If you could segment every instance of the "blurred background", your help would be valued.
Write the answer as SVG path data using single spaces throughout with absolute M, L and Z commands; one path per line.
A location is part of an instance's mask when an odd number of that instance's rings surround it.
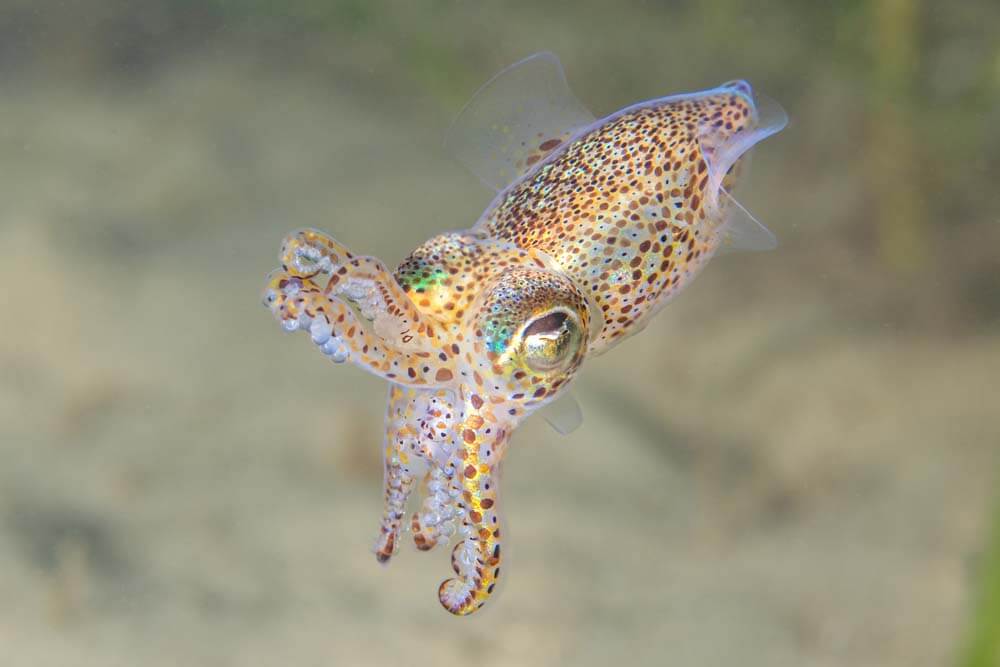
M 1000 3 L 885 0 L 839 2 L 512 2 L 344 0 L 3 0 L 0 10 L 0 662 L 5 665 L 534 665 L 1000 666 L 1000 94 Z M 745 77 L 788 109 L 792 125 L 759 147 L 742 199 L 781 239 L 777 252 L 721 257 L 641 335 L 586 365 L 577 385 L 585 425 L 563 438 L 536 417 L 519 429 L 505 467 L 505 500 L 513 553 L 503 594 L 476 617 L 455 620 L 438 607 L 435 588 L 450 572 L 445 551 L 419 554 L 407 542 L 387 569 L 370 554 L 381 506 L 382 382 L 353 367 L 333 367 L 302 336 L 284 336 L 258 298 L 283 234 L 302 225 L 325 229 L 352 249 L 394 263 L 435 232 L 470 226 L 492 197 L 441 148 L 446 126 L 478 86 L 503 67 L 539 49 L 556 51 L 579 98 L 600 116 L 637 101 Z

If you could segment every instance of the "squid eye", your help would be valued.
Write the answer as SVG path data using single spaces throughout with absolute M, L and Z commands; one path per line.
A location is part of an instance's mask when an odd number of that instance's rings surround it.
M 557 309 L 528 322 L 521 335 L 521 351 L 526 364 L 533 370 L 540 373 L 546 373 L 567 368 L 574 358 L 582 343 L 582 332 L 577 318 L 570 313 Z

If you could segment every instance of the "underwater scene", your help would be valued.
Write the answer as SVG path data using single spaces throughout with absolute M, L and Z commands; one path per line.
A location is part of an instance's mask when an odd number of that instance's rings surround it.
M 843 2 L 523 2 L 307 0 L 6 0 L 0 7 L 0 634 L 0 665 L 501 665 L 1000 666 L 1000 10 L 997 2 L 885 0 Z

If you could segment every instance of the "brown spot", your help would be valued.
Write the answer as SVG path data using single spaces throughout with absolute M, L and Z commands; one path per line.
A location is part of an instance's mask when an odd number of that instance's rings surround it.
M 494 504 L 494 500 L 489 498 L 487 498 L 482 500 L 481 505 L 483 509 L 488 509 L 492 508 Z
M 467 465 L 464 470 L 464 476 L 470 480 L 476 476 L 476 468 L 472 465 Z
M 463 432 L 463 439 L 465 442 L 470 444 L 474 442 L 476 438 L 474 431 L 470 429 L 465 429 Z
M 483 404 L 483 400 L 476 394 L 473 394 L 470 398 L 470 400 L 475 409 L 481 408 Z
M 437 372 L 435 376 L 436 381 L 443 382 L 451 380 L 454 377 L 451 371 L 445 368 L 440 368 Z
M 469 519 L 474 523 L 480 523 L 482 520 L 482 514 L 476 510 L 472 510 L 469 514 Z
M 543 151 L 550 151 L 560 145 L 561 141 L 558 139 L 551 139 L 546 141 L 539 145 L 539 149 Z

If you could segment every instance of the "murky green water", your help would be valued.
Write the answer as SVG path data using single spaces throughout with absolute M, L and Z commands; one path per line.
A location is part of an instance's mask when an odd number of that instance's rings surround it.
M 0 648 L 11 665 L 465 664 L 506 665 L 949 665 L 989 665 L 999 636 L 988 546 L 1000 461 L 997 377 L 1000 373 L 1000 110 L 1000 5 L 884 0 L 823 6 L 800 3 L 649 3 L 295 2 L 145 0 L 66 3 L 10 0 L 0 8 Z M 742 198 L 780 237 L 776 252 L 721 257 L 644 332 L 585 367 L 576 387 L 586 417 L 583 428 L 563 438 L 534 418 L 519 430 L 506 460 L 504 488 L 512 554 L 503 594 L 477 618 L 455 619 L 441 611 L 433 593 L 449 571 L 444 553 L 419 554 L 407 543 L 387 569 L 370 554 L 380 508 L 383 383 L 352 367 L 331 367 L 302 338 L 283 336 L 257 299 L 282 235 L 302 225 L 326 229 L 351 248 L 394 263 L 435 232 L 470 226 L 492 196 L 443 150 L 444 128 L 477 86 L 505 65 L 542 49 L 557 52 L 580 99 L 600 116 L 637 101 L 744 77 L 786 107 L 792 125 L 759 147 Z

